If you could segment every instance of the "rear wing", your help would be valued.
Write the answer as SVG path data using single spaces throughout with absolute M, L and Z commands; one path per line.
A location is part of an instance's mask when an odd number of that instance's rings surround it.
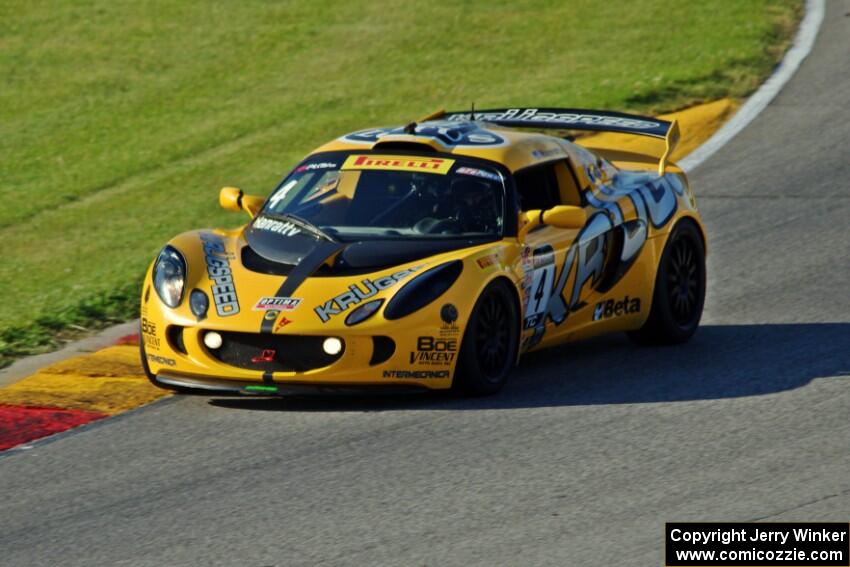
M 663 175 L 670 155 L 679 141 L 679 128 L 676 120 L 668 121 L 655 118 L 616 112 L 582 109 L 560 108 L 506 108 L 482 110 L 471 112 L 440 112 L 430 115 L 425 119 L 440 119 L 452 122 L 459 122 L 473 120 L 487 122 L 504 127 L 611 132 L 645 136 L 665 140 L 665 150 L 660 159 L 658 169 L 659 175 Z

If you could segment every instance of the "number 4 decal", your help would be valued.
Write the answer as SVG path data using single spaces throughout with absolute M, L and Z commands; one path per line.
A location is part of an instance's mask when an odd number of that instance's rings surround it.
M 551 246 L 546 245 L 537 248 L 533 251 L 531 261 L 531 282 L 528 288 L 529 297 L 525 314 L 524 329 L 532 328 L 543 324 L 545 315 L 554 285 L 555 274 L 554 251 Z

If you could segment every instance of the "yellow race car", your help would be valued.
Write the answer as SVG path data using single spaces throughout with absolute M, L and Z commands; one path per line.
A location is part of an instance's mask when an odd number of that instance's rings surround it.
M 265 199 L 231 188 L 222 189 L 218 200 L 224 209 L 247 212 L 251 222 L 235 230 L 207 229 L 184 233 L 169 241 L 151 265 L 142 288 L 140 358 L 153 384 L 180 391 L 273 395 L 309 390 L 344 391 L 359 389 L 454 389 L 471 394 L 490 394 L 500 389 L 524 352 L 620 330 L 642 344 L 686 342 L 697 329 L 704 304 L 706 237 L 686 175 L 667 160 L 678 139 L 677 123 L 621 113 L 559 108 L 508 108 L 474 112 L 439 112 L 404 126 L 355 131 L 320 147 L 299 163 Z M 594 137 L 573 138 L 574 131 L 599 131 L 658 138 L 659 151 L 650 156 L 621 148 L 592 148 Z

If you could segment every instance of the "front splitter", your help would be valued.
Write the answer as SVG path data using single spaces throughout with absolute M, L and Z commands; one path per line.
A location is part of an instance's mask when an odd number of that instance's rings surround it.
M 418 393 L 430 391 L 427 387 L 410 384 L 364 384 L 360 385 L 344 384 L 269 383 L 249 382 L 209 377 L 186 376 L 170 373 L 161 373 L 150 379 L 155 384 L 163 388 L 181 391 L 191 391 L 216 395 L 241 395 L 264 396 L 299 395 L 370 395 Z

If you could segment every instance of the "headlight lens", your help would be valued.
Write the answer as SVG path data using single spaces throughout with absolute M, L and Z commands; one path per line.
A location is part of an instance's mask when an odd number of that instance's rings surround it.
M 170 246 L 166 246 L 160 253 L 155 263 L 153 271 L 153 278 L 154 286 L 160 299 L 169 307 L 174 308 L 179 305 L 183 297 L 186 268 L 184 259 L 178 251 Z
M 376 313 L 383 303 L 384 299 L 379 299 L 370 301 L 361 305 L 354 310 L 346 317 L 345 322 L 346 326 L 353 326 L 369 318 Z
M 205 293 L 195 288 L 190 294 L 190 308 L 193 314 L 197 317 L 198 321 L 202 321 L 206 317 L 209 305 L 208 299 Z
M 463 262 L 459 260 L 454 260 L 430 269 L 422 273 L 406 283 L 401 288 L 388 303 L 384 311 L 384 319 L 393 320 L 399 319 L 419 310 L 437 299 L 451 287 L 461 274 L 463 267 Z

